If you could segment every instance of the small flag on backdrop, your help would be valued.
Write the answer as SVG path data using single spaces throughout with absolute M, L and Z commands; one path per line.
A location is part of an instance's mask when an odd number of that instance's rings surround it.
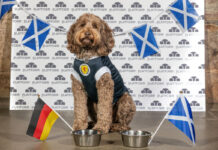
M 195 131 L 193 119 L 191 108 L 189 103 L 185 97 L 184 96 L 180 96 L 179 98 L 172 109 L 171 110 L 166 117 L 166 119 L 167 119 L 180 130 L 195 144 Z
M 184 32 L 190 28 L 195 25 L 198 21 L 199 20 L 199 16 L 196 11 L 192 5 L 189 0 L 177 0 L 176 2 L 169 6 L 168 10 L 172 15 L 175 20 L 178 21 Z
M 151 55 L 155 54 L 159 51 L 157 43 L 155 39 L 154 35 L 150 26 L 145 24 L 145 25 L 138 27 L 134 28 L 131 32 L 132 37 L 134 41 L 139 54 L 142 58 L 144 58 Z
M 32 49 L 35 51 L 39 51 L 41 48 L 46 38 L 50 31 L 50 25 L 47 23 L 40 20 L 35 17 L 34 18 L 31 23 L 22 41 L 23 45 Z
M 27 132 L 27 135 L 32 136 L 40 140 L 46 140 L 49 134 L 52 127 L 55 122 L 59 117 L 52 109 L 39 98 L 38 98 L 33 112 L 32 115 Z
M 0 0 L 0 20 L 2 18 L 4 14 L 8 12 L 16 3 L 16 1 L 14 0 Z

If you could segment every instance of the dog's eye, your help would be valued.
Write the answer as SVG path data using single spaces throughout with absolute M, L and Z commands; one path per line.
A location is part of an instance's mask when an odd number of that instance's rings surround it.
M 92 24 L 93 28 L 97 29 L 97 24 L 94 23 Z
M 83 23 L 79 26 L 82 27 L 83 27 L 87 24 Z

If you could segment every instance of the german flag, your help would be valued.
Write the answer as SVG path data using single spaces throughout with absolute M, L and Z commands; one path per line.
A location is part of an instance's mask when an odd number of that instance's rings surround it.
M 48 136 L 52 127 L 55 122 L 59 117 L 45 102 L 41 99 L 39 97 L 35 105 L 34 111 L 33 111 L 32 115 L 27 132 L 26 134 L 34 137 L 40 140 L 46 140 L 46 139 Z

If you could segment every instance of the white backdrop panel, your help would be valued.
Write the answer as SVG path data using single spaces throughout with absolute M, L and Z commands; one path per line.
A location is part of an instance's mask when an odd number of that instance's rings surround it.
M 116 44 L 110 56 L 112 61 L 118 69 L 123 77 L 125 84 L 128 88 L 137 106 L 137 111 L 164 111 L 168 110 L 176 99 L 178 94 L 182 90 L 189 101 L 194 111 L 205 111 L 205 85 L 204 54 L 205 50 L 204 41 L 204 0 L 193 0 L 191 1 L 201 18 L 201 20 L 192 28 L 188 32 L 182 33 L 179 27 L 170 15 L 166 12 L 162 13 L 159 17 L 155 17 L 166 9 L 175 0 L 127 0 L 129 1 L 117 0 L 104 1 L 90 0 L 73 1 L 65 0 L 22 0 L 21 3 L 25 10 L 36 15 L 41 19 L 46 21 L 54 26 L 68 30 L 71 24 L 81 15 L 87 12 L 95 14 L 104 19 L 114 31 L 117 34 L 143 24 L 147 23 L 151 25 L 160 49 L 160 53 L 146 58 L 142 59 L 137 56 L 135 45 L 129 35 L 119 36 L 115 37 Z M 11 55 L 11 80 L 10 109 L 15 110 L 28 110 L 33 109 L 38 93 L 49 105 L 58 110 L 73 110 L 73 96 L 71 90 L 71 85 L 70 74 L 72 70 L 72 64 L 75 56 L 66 49 L 66 33 L 61 32 L 54 28 L 52 28 L 41 50 L 37 52 L 25 47 L 21 43 L 24 35 L 31 21 L 31 17 L 19 8 L 16 5 L 13 9 L 12 52 Z M 125 19 L 121 19 L 126 15 L 130 15 Z

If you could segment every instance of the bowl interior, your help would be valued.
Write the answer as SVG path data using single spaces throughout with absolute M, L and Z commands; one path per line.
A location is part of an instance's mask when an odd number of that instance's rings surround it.
M 71 132 L 75 135 L 95 135 L 99 134 L 97 130 L 78 130 Z
M 122 135 L 131 136 L 151 136 L 151 133 L 147 131 L 143 131 L 139 130 L 135 131 L 136 130 L 127 130 L 129 131 L 125 131 L 121 132 Z

